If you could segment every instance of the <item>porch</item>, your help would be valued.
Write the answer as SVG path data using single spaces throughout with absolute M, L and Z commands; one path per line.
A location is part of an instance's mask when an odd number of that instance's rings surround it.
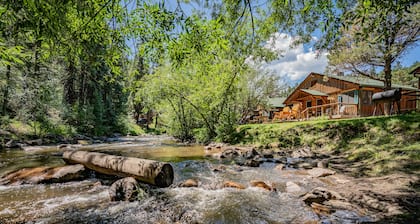
M 359 116 L 358 111 L 358 104 L 344 103 L 339 102 L 337 103 L 332 103 L 314 106 L 308 107 L 302 111 L 301 110 L 300 117 L 302 119 L 303 119 L 307 120 L 319 117 L 323 117 L 327 116 L 331 119 L 346 118 L 357 117 Z

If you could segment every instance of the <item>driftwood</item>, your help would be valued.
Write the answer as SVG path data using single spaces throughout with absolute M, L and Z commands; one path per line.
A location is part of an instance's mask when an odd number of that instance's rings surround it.
M 161 187 L 168 187 L 173 183 L 174 175 L 172 166 L 168 163 L 161 162 L 131 157 L 114 156 L 101 153 L 84 151 L 67 151 L 63 153 L 63 157 L 66 162 L 71 164 L 78 163 L 82 164 L 86 167 L 97 172 L 109 175 L 114 175 L 124 177 L 133 177 L 140 181 Z

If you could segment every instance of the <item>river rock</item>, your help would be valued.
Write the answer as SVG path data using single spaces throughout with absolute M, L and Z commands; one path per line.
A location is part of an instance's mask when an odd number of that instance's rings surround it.
M 283 170 L 285 167 L 285 165 L 283 164 L 280 164 L 276 165 L 274 169 L 279 170 Z
M 336 172 L 332 170 L 324 168 L 315 168 L 308 170 L 309 175 L 313 177 L 323 177 L 331 175 L 334 175 Z
M 314 211 L 316 213 L 320 215 L 328 215 L 335 211 L 329 206 L 317 203 L 316 204 L 315 202 L 310 205 Z
M 255 148 L 251 148 L 246 150 L 245 151 L 243 154 L 246 159 L 251 159 L 259 155 L 259 154 L 256 150 Z
M 35 146 L 23 146 L 22 149 L 27 152 L 33 152 L 40 151 L 45 149 L 45 147 Z
M 19 148 L 21 145 L 22 144 L 12 139 L 8 141 L 5 145 L 6 148 Z
M 254 181 L 256 180 L 250 182 L 251 186 L 256 187 L 262 188 L 269 191 L 276 191 L 276 189 L 272 186 L 271 186 L 266 183 L 262 181 Z
M 223 183 L 223 187 L 226 188 L 233 188 L 242 189 L 246 189 L 244 188 L 246 187 L 241 184 L 231 181 L 226 181 Z
M 273 154 L 275 153 L 271 150 L 264 150 L 262 154 L 262 157 L 265 158 L 272 158 L 275 156 Z
M 110 200 L 113 201 L 132 201 L 136 200 L 139 191 L 141 190 L 139 185 L 137 181 L 132 177 L 127 177 L 122 179 L 118 180 L 112 184 L 109 190 Z
M 309 147 L 304 147 L 293 151 L 291 155 L 294 158 L 300 158 L 313 157 L 314 155 Z
M 7 184 L 12 185 L 27 184 L 50 183 L 58 183 L 82 179 L 85 175 L 85 169 L 83 165 L 77 164 L 79 165 L 73 165 L 58 167 L 46 167 L 26 168 L 10 173 L 2 178 L 0 180 L 0 185 L 5 185 Z
M 260 160 L 252 159 L 248 159 L 250 160 L 246 160 L 243 164 L 244 166 L 255 167 L 259 167 L 261 163 L 261 161 Z
M 230 159 L 232 159 L 240 155 L 240 152 L 234 148 L 229 148 L 225 150 L 221 153 L 221 154 L 220 158 L 225 159 L 225 158 Z
M 187 180 L 183 182 L 180 186 L 183 187 L 198 187 L 198 181 L 197 181 L 193 179 L 187 179 Z
M 31 146 L 39 146 L 43 144 L 43 140 L 41 139 L 37 139 L 33 140 L 27 140 L 25 143 Z
M 317 167 L 320 168 L 327 168 L 328 166 L 328 161 L 322 160 L 323 161 L 318 161 L 317 163 Z
M 346 201 L 341 200 L 337 200 L 334 199 L 326 201 L 325 200 L 324 204 L 331 207 L 335 209 L 343 210 L 347 210 L 351 211 L 353 210 L 357 210 L 357 207 Z
M 291 193 L 297 193 L 302 191 L 302 188 L 300 186 L 293 182 L 290 181 L 286 183 L 286 192 Z
M 213 172 L 222 172 L 226 171 L 226 166 L 222 165 L 218 165 L 220 166 L 217 166 L 213 168 Z
M 313 168 L 313 164 L 312 164 L 308 162 L 306 162 L 298 164 L 298 167 L 301 168 L 305 169 L 309 169 Z
M 316 187 L 318 188 L 314 188 L 311 192 L 309 192 L 302 196 L 302 198 L 301 198 L 307 205 L 311 205 L 312 203 L 316 203 L 321 204 L 326 201 L 329 200 L 338 200 L 343 199 L 338 193 L 321 187 Z

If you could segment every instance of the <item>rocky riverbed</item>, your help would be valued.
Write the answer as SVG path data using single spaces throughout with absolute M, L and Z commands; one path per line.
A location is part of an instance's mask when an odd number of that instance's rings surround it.
M 415 175 L 398 173 L 379 177 L 352 177 L 341 170 L 336 157 L 320 155 L 306 147 L 296 149 L 282 150 L 275 147 L 263 149 L 214 144 L 205 147 L 180 145 L 167 138 L 147 137 L 115 142 L 76 147 L 80 150 L 98 151 L 106 153 L 152 159 L 170 162 L 175 170 L 174 184 L 167 188 L 158 188 L 134 181 L 101 175 L 78 166 L 66 166 L 62 160 L 60 150 L 76 150 L 72 144 L 38 151 L 17 151 L 0 152 L 0 170 L 3 175 L 0 188 L 0 222 L 10 223 L 23 222 L 58 223 L 227 223 L 364 223 L 379 222 L 414 223 L 418 220 L 419 196 L 418 192 L 419 178 Z M 21 164 L 18 160 L 26 160 L 32 166 L 22 169 L 17 169 Z M 11 173 L 11 167 L 18 172 Z

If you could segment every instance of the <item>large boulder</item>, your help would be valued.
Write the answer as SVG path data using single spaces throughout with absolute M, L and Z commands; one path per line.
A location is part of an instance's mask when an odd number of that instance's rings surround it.
M 26 168 L 10 173 L 1 178 L 0 179 L 0 185 L 11 185 L 28 184 L 51 183 L 58 183 L 70 181 L 75 180 L 79 180 L 85 177 L 85 169 L 83 165 L 77 164 L 79 165 L 73 165 L 58 167 L 46 167 Z
M 134 177 L 127 177 L 122 179 L 118 180 L 112 184 L 109 190 L 109 193 L 111 201 L 132 201 L 136 200 L 138 195 L 139 191 L 144 192 L 140 190 L 140 186 Z

